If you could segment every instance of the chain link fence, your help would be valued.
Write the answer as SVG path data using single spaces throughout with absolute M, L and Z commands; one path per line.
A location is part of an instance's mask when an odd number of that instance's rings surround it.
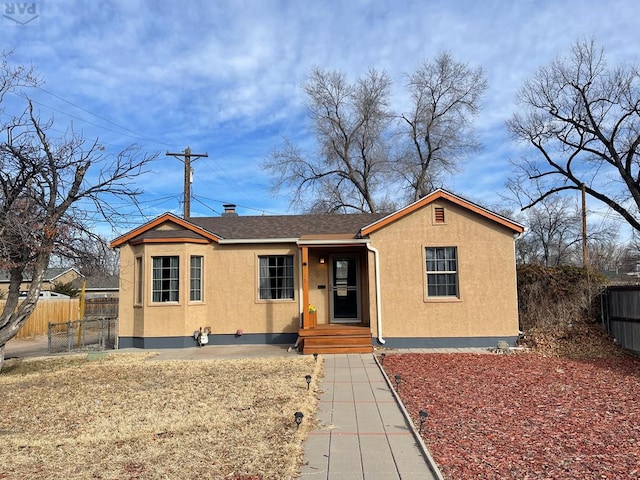
M 116 337 L 117 318 L 108 318 L 90 319 L 48 324 L 48 348 L 50 353 L 68 352 L 75 351 L 92 351 L 110 349 L 116 349 Z

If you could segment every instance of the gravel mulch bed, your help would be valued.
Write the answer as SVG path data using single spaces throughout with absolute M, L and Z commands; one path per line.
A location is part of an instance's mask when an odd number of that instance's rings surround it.
M 533 354 L 509 355 L 436 354 L 395 354 L 386 356 L 383 367 L 391 379 L 400 374 L 399 393 L 415 424 L 419 425 L 419 411 L 424 409 L 429 413 L 422 432 L 424 441 L 446 479 L 640 479 L 640 359 L 633 357 L 583 359 L 551 358 Z

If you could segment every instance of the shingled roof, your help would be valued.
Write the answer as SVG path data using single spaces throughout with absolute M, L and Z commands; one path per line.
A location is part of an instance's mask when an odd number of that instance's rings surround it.
M 188 220 L 194 224 L 224 239 L 297 239 L 304 236 L 325 235 L 351 235 L 355 237 L 362 228 L 383 218 L 386 214 L 334 214 L 298 215 L 266 216 L 232 216 L 210 217 L 193 217 Z
M 169 212 L 135 229 L 111 242 L 111 247 L 116 248 L 130 241 L 135 243 L 190 240 L 197 243 L 202 242 L 229 240 L 233 241 L 285 239 L 290 240 L 316 240 L 312 237 L 327 239 L 354 239 L 367 236 L 438 199 L 450 202 L 499 224 L 517 233 L 525 231 L 523 226 L 460 197 L 440 189 L 415 202 L 392 213 L 328 214 L 260 216 L 225 215 L 218 217 L 192 217 L 185 221 Z M 156 228 L 167 223 L 173 223 L 175 228 L 169 230 Z

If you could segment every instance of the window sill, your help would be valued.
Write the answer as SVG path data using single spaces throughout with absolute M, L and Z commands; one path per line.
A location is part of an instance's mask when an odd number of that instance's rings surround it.
M 459 298 L 460 297 L 454 296 L 448 297 L 442 296 L 444 297 L 427 297 L 424 299 L 424 303 L 458 303 L 463 301 Z
M 259 304 L 280 303 L 294 303 L 297 301 L 294 297 L 293 299 L 259 299 L 255 302 Z

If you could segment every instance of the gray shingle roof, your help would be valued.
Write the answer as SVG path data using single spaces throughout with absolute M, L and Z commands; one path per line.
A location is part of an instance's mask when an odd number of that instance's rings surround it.
M 150 238 L 155 239 L 182 238 L 198 239 L 203 237 L 197 233 L 190 230 L 184 229 L 179 230 L 151 230 L 144 232 L 136 237 L 136 240 L 142 240 Z
M 46 282 L 50 282 L 55 280 L 56 278 L 69 271 L 73 269 L 69 267 L 54 267 L 50 268 L 46 268 L 43 279 Z M 9 270 L 1 269 L 0 272 L 0 282 L 9 282 L 10 278 Z M 23 272 L 23 281 L 27 282 L 31 281 L 31 272 Z M 77 271 L 78 275 L 81 274 Z
M 119 275 L 97 275 L 95 276 L 91 276 L 84 278 L 85 283 L 85 287 L 87 290 L 114 289 L 119 289 Z M 74 287 L 79 289 L 82 288 L 83 278 L 78 278 L 73 280 L 72 284 Z
M 232 216 L 210 217 L 192 217 L 188 221 L 224 239 L 263 239 L 296 238 L 312 235 L 344 235 L 349 234 L 355 237 L 362 227 L 366 226 L 388 215 L 383 213 L 369 214 L 324 214 L 302 215 L 262 216 Z

